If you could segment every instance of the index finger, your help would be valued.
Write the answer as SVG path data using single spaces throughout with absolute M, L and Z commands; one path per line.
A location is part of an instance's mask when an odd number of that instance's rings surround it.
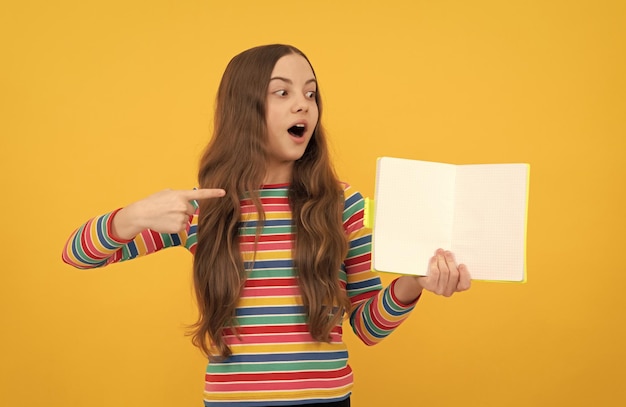
M 217 198 L 225 196 L 225 190 L 221 189 L 217 189 L 201 188 L 202 189 L 186 190 L 181 190 L 180 193 L 183 198 L 189 201 L 204 199 Z

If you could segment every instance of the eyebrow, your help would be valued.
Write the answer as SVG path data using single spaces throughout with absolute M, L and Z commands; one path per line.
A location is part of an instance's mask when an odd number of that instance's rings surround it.
M 278 76 L 276 77 L 272 77 L 270 80 L 270 82 L 274 80 L 280 80 L 289 84 L 293 85 L 293 81 L 287 78 Z M 306 85 L 310 83 L 316 83 L 316 80 L 317 79 L 313 78 L 306 81 L 305 84 Z

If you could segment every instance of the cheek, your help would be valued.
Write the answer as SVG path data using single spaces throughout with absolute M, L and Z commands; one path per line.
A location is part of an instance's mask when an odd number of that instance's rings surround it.
M 319 109 L 317 105 L 314 106 L 312 114 L 314 116 L 315 122 L 316 123 L 318 122 L 319 118 Z
M 267 128 L 270 129 L 274 128 L 279 121 L 277 120 L 277 116 L 276 112 L 275 112 L 270 109 L 266 112 L 265 119 Z

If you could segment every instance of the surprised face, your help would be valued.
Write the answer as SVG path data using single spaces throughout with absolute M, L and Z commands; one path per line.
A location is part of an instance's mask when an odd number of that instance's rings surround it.
M 307 60 L 299 54 L 289 54 L 279 59 L 274 67 L 269 84 L 266 102 L 266 120 L 268 135 L 268 160 L 266 172 L 266 180 L 285 182 L 290 180 L 293 163 L 303 155 L 315 129 L 319 116 L 319 112 L 316 100 L 317 83 L 313 72 Z

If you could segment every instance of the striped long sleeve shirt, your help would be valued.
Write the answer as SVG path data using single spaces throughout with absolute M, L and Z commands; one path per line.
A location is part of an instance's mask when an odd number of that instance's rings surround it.
M 241 200 L 240 247 L 243 259 L 250 268 L 236 311 L 237 332 L 226 329 L 225 338 L 233 354 L 223 361 L 209 363 L 206 369 L 204 399 L 205 407 L 238 407 L 281 406 L 338 401 L 350 396 L 353 383 L 353 374 L 348 362 L 348 350 L 342 339 L 342 324 L 332 329 L 330 342 L 317 342 L 310 335 L 292 257 L 294 230 L 288 198 L 288 185 L 268 185 L 259 190 L 265 217 L 255 254 L 254 244 L 258 215 L 251 201 Z M 364 202 L 362 195 L 346 184 L 343 223 L 349 242 L 348 253 L 337 275 L 351 302 L 349 321 L 354 332 L 366 345 L 373 345 L 389 335 L 408 315 L 416 304 L 402 304 L 394 295 L 395 281 L 383 290 L 379 277 L 371 269 L 371 233 L 363 226 Z M 116 211 L 89 220 L 71 235 L 64 249 L 63 261 L 78 268 L 95 268 L 149 254 L 168 247 L 181 246 L 195 253 L 198 212 L 190 220 L 186 230 L 176 234 L 162 234 L 147 229 L 130 241 L 120 240 L 111 234 L 111 223 Z

